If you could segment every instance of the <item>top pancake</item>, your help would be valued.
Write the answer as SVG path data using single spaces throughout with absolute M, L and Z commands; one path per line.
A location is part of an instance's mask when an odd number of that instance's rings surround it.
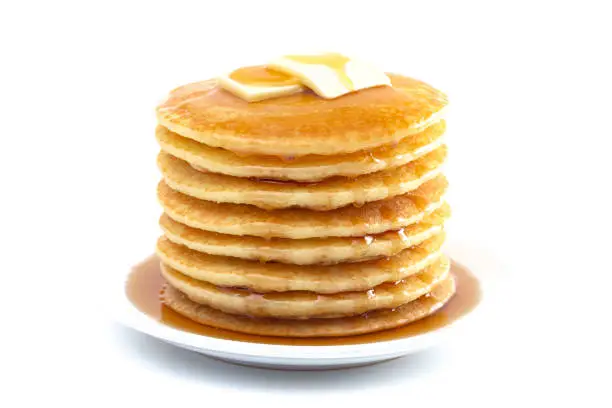
M 157 109 L 157 116 L 161 125 L 180 135 L 214 147 L 218 147 L 237 152 L 281 156 L 299 156 L 311 154 L 328 155 L 350 153 L 399 141 L 420 132 L 438 119 L 447 102 L 446 95 L 419 80 L 389 73 L 392 85 L 365 89 L 331 100 L 323 99 L 309 90 L 289 96 L 249 103 L 220 88 L 215 80 L 211 80 L 189 84 L 173 90 L 167 99 Z

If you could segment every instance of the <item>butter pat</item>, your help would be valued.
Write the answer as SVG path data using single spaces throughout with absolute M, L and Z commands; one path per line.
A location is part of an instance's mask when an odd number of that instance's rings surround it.
M 252 66 L 238 69 L 229 74 L 220 76 L 218 80 L 221 87 L 248 102 L 255 102 L 267 99 L 294 94 L 304 89 L 298 78 L 268 68 L 264 66 Z
M 386 74 L 372 65 L 363 61 L 336 53 L 325 53 L 310 55 L 290 55 L 279 58 L 270 62 L 267 66 L 273 69 L 298 78 L 300 82 L 311 89 L 320 96 L 327 99 L 333 99 L 351 92 L 376 86 L 391 85 L 390 80 Z

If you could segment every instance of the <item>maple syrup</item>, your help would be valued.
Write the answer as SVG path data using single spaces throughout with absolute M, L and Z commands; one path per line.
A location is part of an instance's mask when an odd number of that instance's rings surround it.
M 273 70 L 265 66 L 251 66 L 237 69 L 229 75 L 230 78 L 245 85 L 258 86 L 282 86 L 295 85 L 300 83 L 299 79 L 279 71 Z
M 481 293 L 479 282 L 467 268 L 453 261 L 451 265 L 451 272 L 455 277 L 457 289 L 455 294 L 448 303 L 435 313 L 425 318 L 398 328 L 362 335 L 326 338 L 288 338 L 245 334 L 199 324 L 177 313 L 163 304 L 160 297 L 165 282 L 161 275 L 159 260 L 156 256 L 151 256 L 133 268 L 126 285 L 126 294 L 134 306 L 142 312 L 164 324 L 177 329 L 202 335 L 229 340 L 268 344 L 293 345 L 336 345 L 359 344 L 378 342 L 410 337 L 433 331 L 448 325 L 466 315 L 476 307 L 480 301 Z

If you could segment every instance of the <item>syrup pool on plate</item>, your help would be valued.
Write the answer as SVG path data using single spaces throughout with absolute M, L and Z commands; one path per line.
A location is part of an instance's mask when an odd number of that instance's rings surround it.
M 362 335 L 325 338 L 289 338 L 253 335 L 215 328 L 197 323 L 175 312 L 163 304 L 161 300 L 161 294 L 165 282 L 161 275 L 159 261 L 156 256 L 151 256 L 133 268 L 126 285 L 127 297 L 135 307 L 143 313 L 165 325 L 188 332 L 216 338 L 238 341 L 256 343 L 286 345 L 320 345 L 324 346 L 335 345 L 364 344 L 406 338 L 434 331 L 449 325 L 472 311 L 480 303 L 481 293 L 479 281 L 467 268 L 453 261 L 451 265 L 451 272 L 455 279 L 457 288 L 455 294 L 448 303 L 435 313 L 422 319 L 398 328 Z

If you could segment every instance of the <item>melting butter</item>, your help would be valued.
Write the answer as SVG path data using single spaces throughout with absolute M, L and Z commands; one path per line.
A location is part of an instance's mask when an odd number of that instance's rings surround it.
M 346 66 L 350 59 L 340 54 L 334 53 L 327 53 L 329 54 L 311 55 L 295 55 L 285 56 L 284 58 L 295 62 L 301 64 L 321 65 L 331 69 L 335 72 L 339 81 L 348 89 L 353 90 L 355 89 L 353 82 L 347 74 L 346 70 Z
M 391 84 L 389 77 L 383 72 L 368 63 L 336 53 L 324 53 L 311 55 L 288 55 L 277 59 L 264 66 L 253 66 L 241 68 L 219 78 L 219 84 L 228 91 L 249 102 L 254 102 L 277 97 L 290 95 L 304 90 L 304 86 L 308 87 L 321 97 L 331 99 L 366 88 Z
M 229 74 L 218 78 L 219 83 L 224 89 L 249 102 L 254 102 L 293 94 L 301 91 L 304 89 L 298 78 L 269 68 L 265 66 L 251 66 L 237 69 Z
M 279 58 L 269 63 L 268 67 L 296 77 L 305 85 L 324 98 L 331 99 L 359 90 L 377 86 L 390 85 L 390 79 L 386 74 L 370 64 L 363 61 L 336 53 L 324 53 L 312 55 L 290 55 Z

